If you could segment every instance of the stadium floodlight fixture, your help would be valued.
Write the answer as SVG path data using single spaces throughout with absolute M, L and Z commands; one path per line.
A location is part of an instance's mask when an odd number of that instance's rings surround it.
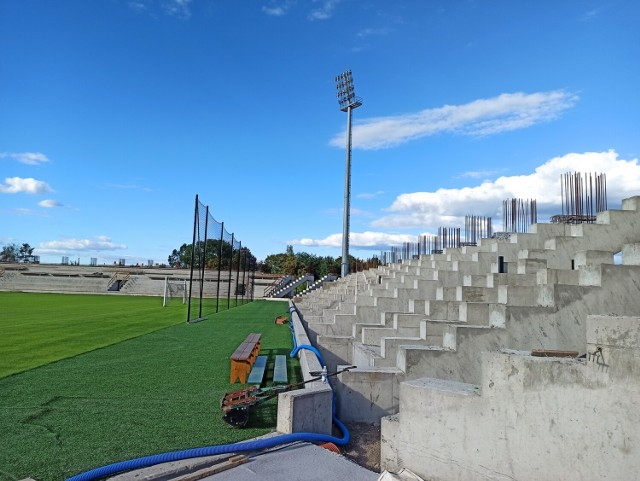
M 362 104 L 362 100 L 355 95 L 355 92 L 351 70 L 348 70 L 337 76 L 336 79 L 337 96 L 341 111 L 348 112 L 349 109 L 358 107 Z
M 350 213 L 351 163 L 351 145 L 352 137 L 351 128 L 352 110 L 362 105 L 362 100 L 356 96 L 352 76 L 352 72 L 350 69 L 336 76 L 337 97 L 340 108 L 340 110 L 347 113 L 347 134 L 346 157 L 344 203 L 343 224 L 342 255 L 341 276 L 344 277 L 349 273 L 349 235 Z

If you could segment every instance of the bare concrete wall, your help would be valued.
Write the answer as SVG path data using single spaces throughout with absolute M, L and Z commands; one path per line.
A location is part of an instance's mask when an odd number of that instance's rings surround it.
M 585 348 L 591 354 L 584 360 L 532 357 L 524 353 L 483 353 L 481 357 L 483 375 L 481 385 L 475 385 L 427 378 L 401 383 L 400 414 L 384 420 L 382 427 L 382 448 L 383 468 L 392 470 L 402 465 L 431 480 L 535 480 L 634 479 L 640 471 L 640 413 L 637 408 L 640 392 L 640 318 L 590 316 L 588 320 L 588 341 Z

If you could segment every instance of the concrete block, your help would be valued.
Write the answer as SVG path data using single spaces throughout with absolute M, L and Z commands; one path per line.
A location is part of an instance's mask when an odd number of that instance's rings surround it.
M 471 261 L 478 263 L 477 272 L 478 274 L 482 274 L 490 271 L 491 267 L 491 264 L 497 261 L 497 255 L 492 252 L 474 252 L 471 257 Z
M 386 416 L 381 419 L 380 460 L 381 465 L 390 472 L 397 472 L 403 467 L 399 461 L 399 454 L 397 449 L 398 443 L 398 438 L 400 426 L 400 417 L 398 413 L 390 416 Z
M 487 287 L 487 276 L 491 274 L 484 275 L 463 275 L 462 286 L 477 287 Z
M 456 297 L 457 287 L 438 287 L 436 293 L 436 300 L 449 301 L 455 301 Z
M 498 297 L 497 302 L 500 304 L 507 304 L 513 306 L 538 306 L 540 301 L 539 293 L 543 286 L 523 286 L 501 285 L 498 288 Z M 543 302 L 548 302 L 546 296 Z
M 350 336 L 318 336 L 316 343 L 316 345 L 322 356 L 329 371 L 334 371 L 337 365 L 344 364 L 350 364 L 353 350 L 353 338 Z
M 583 266 L 602 264 L 614 264 L 614 253 L 610 251 L 598 250 L 583 250 L 575 253 L 574 260 L 574 268 L 576 269 Z
M 412 326 L 419 326 L 421 321 L 425 319 L 425 314 L 401 313 L 391 313 L 393 326 L 396 328 L 403 326 L 411 327 Z
M 616 210 L 611 209 L 601 212 L 596 215 L 596 224 L 602 224 L 618 226 L 622 224 L 628 224 L 633 222 L 637 219 L 638 215 L 636 211 L 626 210 Z
M 368 369 L 359 367 L 338 375 L 338 381 L 335 385 L 338 401 L 338 417 L 344 422 L 368 422 L 379 423 L 382 417 L 397 413 L 399 402 L 399 378 L 403 374 L 398 368 L 384 368 Z
M 587 343 L 594 346 L 605 346 L 613 348 L 633 350 L 640 350 L 640 317 L 589 315 L 587 319 L 587 334 L 586 332 Z
M 579 281 L 579 285 L 584 286 L 602 286 L 602 266 L 595 265 L 597 266 L 587 266 L 581 267 L 578 271 Z
M 457 328 L 453 325 L 449 324 L 443 327 L 442 340 L 442 345 L 443 349 L 448 350 L 455 351 L 457 348 Z
M 631 244 L 625 244 L 622 249 L 622 264 L 627 265 L 640 265 L 640 243 L 633 243 Z
M 578 270 L 554 269 L 544 269 L 537 272 L 536 276 L 537 284 L 555 284 L 576 285 L 580 285 L 580 274 Z
M 453 261 L 452 265 L 451 270 L 459 272 L 463 275 L 473 274 L 474 275 L 480 275 L 489 272 L 491 266 L 487 265 L 484 265 L 478 262 L 471 260 L 459 260 L 457 261 Z
M 537 234 L 543 237 L 549 238 L 557 236 L 562 236 L 567 235 L 567 231 L 569 230 L 568 224 L 557 224 L 539 223 L 535 223 L 530 226 L 529 232 L 533 234 Z
M 331 435 L 332 431 L 332 404 L 333 392 L 327 384 L 311 389 L 299 389 L 278 394 L 277 430 L 283 433 L 304 432 L 314 432 Z
M 352 346 L 353 351 L 352 354 L 352 364 L 357 366 L 361 369 L 374 368 L 377 359 L 381 358 L 380 351 L 380 346 L 366 345 L 359 342 L 354 342 Z
M 362 329 L 361 342 L 365 344 L 380 346 L 382 337 L 391 337 L 406 334 L 400 334 L 399 330 L 392 327 L 381 327 L 365 327 Z M 419 335 L 420 327 L 410 328 L 410 332 L 415 336 Z
M 625 210 L 632 210 L 639 211 L 640 209 L 640 196 L 634 196 L 622 200 L 622 209 Z
M 519 259 L 517 262 L 517 266 L 516 273 L 520 274 L 535 273 L 539 270 L 547 268 L 547 259 Z
M 454 301 L 431 300 L 433 301 L 425 301 L 425 316 L 430 319 L 435 320 L 444 320 L 455 321 L 459 320 L 459 302 Z
M 456 289 L 456 293 L 455 300 L 462 302 L 495 302 L 497 299 L 497 290 L 492 288 L 482 287 L 458 286 Z
M 490 303 L 484 302 L 461 302 L 459 306 L 459 321 L 474 325 L 488 325 L 489 321 Z
M 398 351 L 398 347 L 402 345 L 430 345 L 426 339 L 419 337 L 382 337 L 380 344 L 380 349 L 381 357 L 388 361 L 388 364 L 381 364 L 384 362 L 380 360 L 376 365 L 381 365 L 396 366 L 396 356 Z

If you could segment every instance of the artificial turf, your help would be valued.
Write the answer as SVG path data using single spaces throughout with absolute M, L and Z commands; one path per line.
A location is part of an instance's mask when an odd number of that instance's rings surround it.
M 229 384 L 229 357 L 249 332 L 262 332 L 262 354 L 287 354 L 293 348 L 288 326 L 273 323 L 275 316 L 287 315 L 287 303 L 256 301 L 210 316 L 206 321 L 190 324 L 161 319 L 166 309 L 156 306 L 157 323 L 149 322 L 128 330 L 127 339 L 119 342 L 111 331 L 125 329 L 110 316 L 111 303 L 101 304 L 93 313 L 102 312 L 101 322 L 76 323 L 77 337 L 85 342 L 93 338 L 95 345 L 82 344 L 87 352 L 44 365 L 0 379 L 0 481 L 11 481 L 31 477 L 39 481 L 60 480 L 87 470 L 114 462 L 164 452 L 240 441 L 272 431 L 275 426 L 276 399 L 253 409 L 248 424 L 244 429 L 233 428 L 222 422 L 219 402 L 224 393 L 243 386 Z M 74 336 L 57 338 L 57 330 L 66 331 L 62 313 L 50 326 L 43 320 L 49 317 L 44 307 L 38 307 L 39 314 L 35 320 L 51 341 L 42 345 L 72 342 L 76 351 L 82 348 Z M 153 310 L 143 298 L 133 298 L 140 301 L 141 318 L 154 319 Z M 291 383 L 297 380 L 297 361 L 288 359 Z M 14 312 L 14 318 L 30 334 L 29 322 Z M 0 318 L 0 331 L 4 331 L 11 318 L 4 314 Z M 125 315 L 116 302 L 113 306 L 114 318 Z M 24 340 L 22 351 L 35 353 Z M 130 318 L 135 309 L 130 305 L 127 312 Z M 107 347 L 100 347 L 105 339 L 110 339 Z M 174 325 L 162 328 L 161 322 Z M 79 300 L 72 299 L 68 306 Z

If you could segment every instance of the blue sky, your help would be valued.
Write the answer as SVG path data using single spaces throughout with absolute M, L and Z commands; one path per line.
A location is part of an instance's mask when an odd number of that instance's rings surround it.
M 45 262 L 59 262 L 63 255 L 87 265 L 91 256 L 108 265 L 123 257 L 127 263 L 165 262 L 171 250 L 191 241 L 195 194 L 259 260 L 292 244 L 295 250 L 340 257 L 344 187 L 346 114 L 338 109 L 334 76 L 351 68 L 357 94 L 364 102 L 353 114 L 351 253 L 365 258 L 423 233 L 434 234 L 439 226 L 463 227 L 465 215 L 492 216 L 494 226 L 501 226 L 502 199 L 537 198 L 540 221 L 560 212 L 560 176 L 565 172 L 606 173 L 609 208 L 619 208 L 621 198 L 640 194 L 640 2 L 633 0 L 590 1 L 434 0 L 0 0 L 0 245 L 29 242 Z

